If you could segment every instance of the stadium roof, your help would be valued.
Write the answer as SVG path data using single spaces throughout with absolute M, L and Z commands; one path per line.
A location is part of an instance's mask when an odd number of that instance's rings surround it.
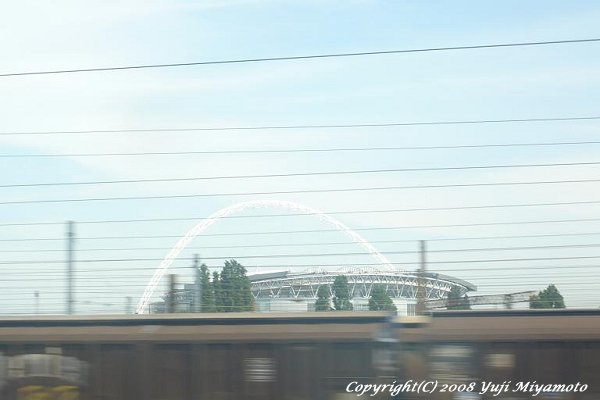
M 424 285 L 427 299 L 443 299 L 452 287 L 458 287 L 462 293 L 477 290 L 476 286 L 466 281 L 447 275 L 429 272 L 421 275 L 415 272 L 372 267 L 348 267 L 337 270 L 333 270 L 316 267 L 302 271 L 274 271 L 253 274 L 249 276 L 251 282 L 253 294 L 258 298 L 315 298 L 318 287 L 322 285 L 331 286 L 336 276 L 343 275 L 347 276 L 353 295 L 360 297 L 369 297 L 373 285 L 385 284 L 388 292 L 393 298 L 416 298 L 418 287 Z

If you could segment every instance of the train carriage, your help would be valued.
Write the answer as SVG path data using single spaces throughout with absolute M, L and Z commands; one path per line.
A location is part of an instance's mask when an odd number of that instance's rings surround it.
M 3 399 L 31 400 L 35 399 L 70 400 L 79 399 L 108 400 L 269 399 L 326 399 L 343 392 L 349 379 L 371 379 L 374 339 L 386 323 L 387 315 L 380 313 L 317 313 L 293 315 L 247 314 L 177 315 L 83 318 L 15 318 L 0 320 L 0 349 L 4 366 L 0 382 Z M 62 381 L 70 374 L 79 374 L 76 387 L 61 391 Z M 77 360 L 78 365 L 68 364 L 64 360 Z M 54 357 L 51 363 L 40 362 L 49 357 Z M 29 361 L 17 365 L 23 358 Z
M 429 318 L 419 317 L 397 320 L 394 324 L 404 368 L 403 375 L 405 379 L 424 380 L 433 380 L 457 386 L 453 392 L 438 393 L 427 398 L 436 399 L 512 399 L 595 400 L 600 398 L 600 310 L 510 310 L 506 311 L 449 311 L 433 312 Z M 566 385 L 579 383 L 588 385 L 587 391 L 578 393 L 557 391 L 543 392 L 533 396 L 536 391 L 515 391 L 519 382 L 530 383 L 529 389 L 537 385 L 551 384 Z M 470 393 L 460 393 L 459 386 L 476 382 L 475 387 L 481 389 L 483 383 L 493 383 L 484 394 L 469 397 Z M 492 387 L 498 389 L 498 393 L 491 391 Z
M 170 314 L 157 316 L 8 318 L 0 320 L 0 394 L 6 400 L 132 400 L 271 399 L 308 400 L 356 398 L 356 393 L 346 393 L 349 383 L 374 384 L 432 381 L 448 386 L 448 390 L 430 395 L 401 392 L 391 397 L 388 391 L 375 398 L 428 399 L 513 399 L 594 400 L 600 398 L 600 312 L 596 310 L 524 311 L 472 311 L 436 312 L 428 316 L 395 318 L 383 313 L 351 312 L 280 314 Z M 541 384 L 586 384 L 587 390 L 580 392 L 542 392 L 533 397 L 531 392 L 494 391 L 478 394 L 482 384 L 492 382 L 498 390 L 505 381 L 515 385 L 519 381 Z M 478 390 L 467 390 L 474 382 Z

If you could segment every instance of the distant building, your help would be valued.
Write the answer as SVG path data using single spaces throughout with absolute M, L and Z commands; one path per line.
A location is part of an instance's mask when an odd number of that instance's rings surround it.
M 185 284 L 180 288 L 176 288 L 175 293 L 174 308 L 176 313 L 188 313 L 195 312 L 195 307 L 197 295 L 196 286 L 195 284 Z M 170 299 L 171 293 L 167 293 L 162 296 L 162 300 L 150 304 L 150 313 L 167 313 L 167 305 Z

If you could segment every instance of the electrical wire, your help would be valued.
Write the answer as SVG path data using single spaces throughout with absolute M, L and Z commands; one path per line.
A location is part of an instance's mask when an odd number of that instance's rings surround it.
M 497 251 L 510 251 L 527 250 L 581 248 L 600 247 L 600 243 L 587 243 L 585 244 L 551 245 L 533 246 L 495 247 L 481 248 L 468 248 L 448 249 L 428 250 L 428 252 L 433 254 L 438 253 Z M 345 256 L 368 256 L 370 253 L 343 252 L 345 253 L 334 253 L 274 254 L 267 255 L 263 254 L 247 255 L 228 255 L 211 258 L 216 259 L 258 258 L 299 257 Z M 419 254 L 421 251 L 413 250 L 407 251 L 380 251 L 381 254 L 391 255 L 406 254 Z M 288 247 L 288 244 L 278 244 L 280 245 L 252 246 L 254 245 L 238 246 L 238 248 L 279 247 Z M 341 242 L 329 243 L 325 242 L 323 243 L 315 243 L 312 245 L 328 245 L 333 244 L 356 245 L 356 243 L 350 242 L 339 243 Z M 200 247 L 196 249 L 202 249 L 219 248 L 223 249 L 236 248 L 236 246 L 217 246 L 213 247 Z M 154 248 L 144 248 L 138 249 L 145 251 L 152 250 L 167 251 L 171 248 Z M 371 241 L 368 243 L 397 243 L 393 241 Z M 102 249 L 107 250 L 130 251 L 135 249 L 120 248 L 122 249 Z M 8 252 L 18 252 L 29 253 L 33 251 L 29 250 L 21 250 Z M 41 263 L 46 261 L 35 261 Z M 62 261 L 52 261 L 56 263 Z M 9 261 L 4 263 L 11 263 Z M 211 259 L 210 257 L 205 259 Z
M 134 152 L 106 153 L 56 153 L 34 154 L 0 154 L 0 158 L 35 158 L 58 157 L 122 157 L 145 156 L 195 155 L 228 154 L 276 154 L 283 153 L 356 152 L 385 151 L 435 150 L 469 149 L 486 148 L 521 147 L 564 146 L 597 145 L 600 141 L 574 141 L 570 142 L 550 142 L 498 143 L 455 145 L 421 146 L 383 147 L 313 148 L 289 149 L 235 150 L 220 150 L 204 151 L 200 150 L 172 151 L 156 151 Z
M 475 282 L 486 281 L 490 281 L 519 278 L 520 279 L 533 279 L 538 278 L 542 279 L 557 278 L 566 278 L 583 279 L 587 281 L 591 278 L 600 278 L 600 274 L 586 273 L 575 274 L 572 272 L 566 272 L 564 273 L 553 273 L 550 275 L 541 275 L 537 273 L 534 275 L 527 275 L 511 273 L 507 275 L 500 275 L 480 277 L 475 277 L 471 280 Z M 64 277 L 54 275 L 37 280 L 27 279 L 27 283 L 36 282 L 44 283 L 51 282 L 64 282 Z M 142 288 L 146 286 L 145 282 L 133 284 L 129 283 L 125 284 L 122 282 L 116 282 L 111 288 L 124 286 L 131 287 L 138 287 Z M 77 277 L 75 282 L 96 282 L 103 279 L 96 276 L 94 277 Z M 95 286 L 79 285 L 75 286 L 78 290 L 104 287 L 104 285 L 100 284 Z M 117 279 L 139 279 L 140 275 L 119 275 Z M 0 281 L 5 283 L 10 282 L 24 282 L 23 278 L 12 279 L 2 278 Z M 16 287 L 11 285 L 10 290 L 17 290 L 27 288 L 32 286 Z M 418 273 L 415 271 L 412 275 L 416 275 Z M 488 268 L 485 272 L 489 272 Z
M 540 185 L 556 184 L 591 183 L 600 182 L 600 179 L 592 179 L 541 181 L 507 182 L 483 182 L 452 184 L 424 185 L 396 186 L 366 187 L 343 188 L 329 189 L 310 189 L 288 190 L 255 192 L 213 193 L 167 195 L 133 196 L 109 197 L 73 198 L 2 201 L 0 205 L 34 204 L 51 203 L 94 202 L 99 201 L 120 201 L 143 200 L 177 199 L 192 198 L 217 197 L 240 196 L 275 195 L 288 194 L 315 193 L 333 193 L 356 192 L 391 190 L 424 189 L 454 188 L 459 187 L 486 187 L 509 186 Z
M 298 264 L 258 265 L 243 265 L 247 268 L 282 268 L 288 270 L 302 267 L 307 268 L 314 267 L 312 268 L 337 267 L 341 268 L 352 267 L 379 267 L 373 263 L 319 264 L 314 265 Z M 505 266 L 501 269 L 504 271 L 548 270 L 549 271 L 579 269 L 583 268 L 588 269 L 594 269 L 600 266 L 597 264 L 584 264 L 580 265 L 555 265 L 533 266 L 517 266 L 515 267 Z M 79 268 L 77 272 L 78 277 L 93 273 L 94 277 L 89 279 L 103 279 L 97 273 L 111 273 L 111 277 L 117 276 L 112 273 L 124 271 L 122 268 L 103 268 L 100 270 L 95 267 L 91 270 Z M 470 272 L 481 272 L 490 273 L 489 267 L 470 267 L 468 268 L 450 268 L 436 269 L 435 274 L 440 274 Z M 11 276 L 33 276 L 33 278 L 41 276 L 48 277 L 55 277 L 62 272 L 62 269 L 55 271 L 24 271 L 20 270 L 11 272 Z M 126 272 L 142 271 L 140 272 L 156 270 L 156 266 L 128 266 Z M 169 270 L 181 271 L 185 270 L 188 271 L 193 268 L 190 266 L 182 266 L 174 265 L 169 268 Z M 223 265 L 209 265 L 206 266 L 211 270 L 221 269 Z M 416 274 L 418 271 L 405 270 L 400 272 L 411 274 Z M 392 262 L 391 264 L 400 267 L 405 263 L 400 263 Z M 7 279 L 0 276 L 0 283 Z M 64 281 L 62 275 L 59 280 Z M 296 271 L 300 273 L 307 271 Z M 133 277 L 138 278 L 139 274 Z
M 397 209 L 374 210 L 335 211 L 323 212 L 328 215 L 353 214 L 370 214 L 425 211 L 440 211 L 463 210 L 477 209 L 500 208 L 533 207 L 596 204 L 600 204 L 600 200 L 585 200 L 583 201 L 553 202 L 541 203 L 525 203 L 480 205 L 466 206 L 417 208 Z M 78 220 L 77 224 L 133 223 L 144 222 L 186 221 L 191 220 L 203 220 L 209 218 L 206 216 L 197 216 L 195 217 L 176 217 L 136 219 L 106 220 Z M 288 213 L 286 214 L 269 214 L 247 215 L 230 215 L 219 218 L 221 219 L 233 219 L 285 217 L 292 217 L 318 215 L 315 213 Z M 8 223 L 0 223 L 0 227 L 21 226 L 52 225 L 65 225 L 64 221 L 40 221 L 36 222 Z
M 579 39 L 544 41 L 538 41 L 473 45 L 436 47 L 424 48 L 358 52 L 318 54 L 308 55 L 253 58 L 175 63 L 167 63 L 123 66 L 84 68 L 71 69 L 4 73 L 0 75 L 0 77 L 8 77 L 38 75 L 60 74 L 115 71 L 181 67 L 213 65 L 234 64 L 267 62 L 280 61 L 291 61 L 347 57 L 354 57 L 373 56 L 397 54 L 468 50 L 505 48 L 529 46 L 539 46 L 573 44 L 578 44 L 599 42 L 600 38 L 589 38 L 587 39 Z
M 285 178 L 303 176 L 353 175 L 360 174 L 372 174 L 406 172 L 455 171 L 466 170 L 520 168 L 534 168 L 580 166 L 600 165 L 600 161 L 591 161 L 587 162 L 540 163 L 536 164 L 510 164 L 488 165 L 479 165 L 444 167 L 404 168 L 377 169 L 367 170 L 339 171 L 307 172 L 286 173 L 272 174 L 246 175 L 211 176 L 168 178 L 132 179 L 127 180 L 97 181 L 61 182 L 10 184 L 0 185 L 0 188 L 59 186 L 94 185 L 123 184 L 140 183 L 173 182 L 180 182 L 210 180 L 245 179 L 268 178 Z
M 0 132 L 0 136 L 25 135 L 47 135 L 80 134 L 145 133 L 154 133 L 167 132 L 171 133 L 194 132 L 214 132 L 237 131 L 269 131 L 307 129 L 337 129 L 372 128 L 401 127 L 459 125 L 467 125 L 521 123 L 557 122 L 580 121 L 590 121 L 599 120 L 600 116 L 588 116 L 552 117 L 526 118 L 492 119 L 468 120 L 424 121 L 400 122 L 369 123 L 339 124 L 316 124 L 294 125 L 276 125 L 242 126 L 202 127 L 171 128 L 109 129 L 68 130 L 48 131 Z
M 316 243 L 295 243 L 277 244 L 255 245 L 237 245 L 186 247 L 187 250 L 229 249 L 238 248 L 261 248 L 284 247 L 318 246 L 341 245 L 357 245 L 353 242 L 318 242 Z M 594 247 L 600 244 L 570 244 L 568 245 L 525 246 L 513 247 L 481 248 L 455 249 L 439 250 L 429 250 L 428 253 L 467 251 L 509 250 L 538 249 L 563 248 Z M 123 247 L 121 248 L 79 248 L 77 252 L 114 251 L 168 251 L 172 248 L 160 247 Z M 41 249 L 29 249 L 25 250 L 0 250 L 0 253 L 34 253 L 57 252 L 64 252 L 64 249 L 51 249 L 47 250 Z M 376 240 L 368 242 L 372 244 L 419 242 L 416 240 Z M 406 251 L 402 252 L 395 252 L 395 254 L 401 254 L 420 253 L 417 251 Z
M 582 256 L 534 258 L 514 258 L 492 259 L 460 260 L 428 261 L 428 264 L 443 264 L 466 263 L 506 262 L 520 261 L 561 260 L 586 259 L 593 259 L 600 258 L 600 254 L 592 256 Z M 234 259 L 258 259 L 281 258 L 312 257 L 335 256 L 349 256 L 353 255 L 368 256 L 368 253 L 330 253 L 328 254 L 318 253 L 307 255 L 266 255 L 238 256 Z M 115 258 L 111 259 L 81 259 L 77 260 L 77 264 L 98 263 L 119 263 L 147 261 L 157 262 L 163 260 L 163 258 Z M 21 265 L 50 264 L 64 264 L 65 260 L 13 260 L 11 261 L 1 261 L 0 265 Z M 202 257 L 206 260 L 222 260 L 231 259 L 234 257 Z M 420 264 L 420 262 L 410 261 L 390 264 L 398 264 L 407 265 Z M 184 261 L 193 261 L 194 257 L 182 257 L 177 260 Z M 379 252 L 382 254 L 397 254 L 394 252 Z
M 417 225 L 407 226 L 385 227 L 355 228 L 354 231 L 368 231 L 389 230 L 410 229 L 433 228 L 464 227 L 482 226 L 515 225 L 540 224 L 553 223 L 590 222 L 600 221 L 600 218 L 580 218 L 578 219 L 538 220 L 534 221 L 513 221 L 458 224 L 434 225 Z M 280 234 L 313 233 L 334 232 L 339 232 L 339 229 L 321 229 L 319 230 L 300 230 L 253 232 L 217 233 L 213 233 L 209 235 L 201 235 L 204 237 L 227 236 L 263 235 Z M 431 241 L 456 240 L 485 239 L 514 238 L 537 237 L 566 236 L 595 235 L 600 233 L 592 232 L 584 233 L 572 233 L 550 234 L 528 235 L 504 236 L 494 236 L 463 238 L 451 238 L 427 239 Z M 77 240 L 114 240 L 170 238 L 180 238 L 181 234 L 177 235 L 147 235 L 113 236 L 77 237 Z M 20 238 L 16 239 L 0 239 L 0 242 L 53 241 L 64 241 L 64 238 Z M 415 240 L 405 240 L 411 242 Z

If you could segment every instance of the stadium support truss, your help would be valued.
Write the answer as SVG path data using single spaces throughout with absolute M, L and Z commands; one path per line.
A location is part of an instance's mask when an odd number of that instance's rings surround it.
M 393 271 L 368 267 L 349 267 L 334 271 L 317 268 L 301 272 L 294 272 L 286 271 L 255 274 L 250 276 L 252 292 L 256 299 L 282 299 L 301 300 L 316 299 L 318 288 L 323 285 L 327 286 L 331 292 L 333 282 L 337 276 L 342 275 L 347 277 L 350 287 L 351 298 L 361 298 L 366 299 L 370 297 L 373 286 L 377 284 L 383 284 L 386 288 L 388 294 L 394 299 L 416 299 L 419 285 L 425 288 L 426 299 L 431 300 L 444 299 L 453 287 L 458 287 L 462 295 L 469 291 L 475 291 L 476 287 L 470 283 L 450 276 L 433 273 L 426 273 L 420 276 L 415 273 L 397 270 Z

